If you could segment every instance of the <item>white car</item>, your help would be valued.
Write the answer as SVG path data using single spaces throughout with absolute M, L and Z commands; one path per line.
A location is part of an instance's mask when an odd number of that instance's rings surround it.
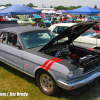
M 74 40 L 74 44 L 84 46 L 88 48 L 99 49 L 100 51 L 100 34 L 95 32 L 91 27 L 90 29 L 85 32 L 80 36 L 78 38 Z M 74 25 L 79 23 L 57 23 L 59 24 L 54 24 L 47 29 L 49 29 L 57 35 L 58 34 L 59 34 L 69 27 L 73 26 Z
M 19 20 L 21 19 L 13 18 L 7 18 L 6 21 L 18 21 L 16 22 L 20 25 L 25 25 L 23 26 L 27 25 L 27 22 L 25 21 Z

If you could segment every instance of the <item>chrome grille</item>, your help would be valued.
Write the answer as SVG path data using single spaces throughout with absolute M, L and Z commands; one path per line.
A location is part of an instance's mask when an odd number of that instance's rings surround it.
M 82 73 L 86 73 L 98 67 L 99 65 L 100 67 L 100 58 L 95 58 L 97 59 L 94 59 L 84 64 L 83 64 L 82 68 L 84 68 L 84 72 Z

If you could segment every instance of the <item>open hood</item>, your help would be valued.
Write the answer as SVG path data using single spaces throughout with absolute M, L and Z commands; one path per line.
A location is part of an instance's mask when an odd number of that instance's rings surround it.
M 58 48 L 63 46 L 70 45 L 73 41 L 87 30 L 89 29 L 98 23 L 98 21 L 93 21 L 95 20 L 91 21 L 88 21 L 79 23 L 72 26 L 68 28 L 58 35 L 48 43 L 42 48 L 41 47 L 40 52 L 42 52 L 46 50 L 52 49 L 53 48 L 58 47 Z M 64 38 L 66 37 L 69 39 L 67 39 L 63 42 L 59 43 L 61 42 L 57 42 L 60 40 Z

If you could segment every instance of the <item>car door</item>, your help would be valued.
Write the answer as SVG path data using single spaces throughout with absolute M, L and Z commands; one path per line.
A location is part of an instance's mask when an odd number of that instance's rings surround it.
M 97 46 L 99 43 L 99 39 L 94 38 L 95 34 L 95 31 L 94 30 L 90 28 L 90 29 L 83 33 L 81 36 L 74 40 L 75 41 L 75 45 L 76 44 L 87 47 L 92 47 L 90 48 Z
M 74 40 L 74 44 L 82 46 L 81 45 L 81 36 L 80 36 Z
M 1 39 L 0 46 L 0 60 L 10 65 L 19 69 L 23 70 L 23 63 L 22 54 L 22 50 L 19 49 L 14 45 L 20 42 L 17 41 L 19 41 L 17 35 L 13 33 L 3 32 L 2 31 L 1 37 L 0 41 Z
M 98 45 L 98 39 L 90 37 L 85 36 L 87 37 L 83 36 L 81 36 L 81 45 L 87 47 L 91 47 L 91 48 Z

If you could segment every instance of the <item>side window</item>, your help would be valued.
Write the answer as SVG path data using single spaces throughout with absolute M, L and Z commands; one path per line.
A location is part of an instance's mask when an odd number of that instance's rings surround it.
M 2 42 L 3 34 L 0 34 L 0 42 Z
M 2 39 L 2 43 L 6 44 L 7 42 L 7 37 L 8 33 L 4 32 L 1 34 Z
M 62 33 L 64 30 L 68 28 L 69 27 L 59 26 L 58 29 L 58 34 Z
M 13 33 L 9 33 L 8 38 L 8 44 L 14 46 L 17 44 L 17 35 Z
M 57 27 L 52 31 L 57 34 L 57 31 L 58 27 Z

